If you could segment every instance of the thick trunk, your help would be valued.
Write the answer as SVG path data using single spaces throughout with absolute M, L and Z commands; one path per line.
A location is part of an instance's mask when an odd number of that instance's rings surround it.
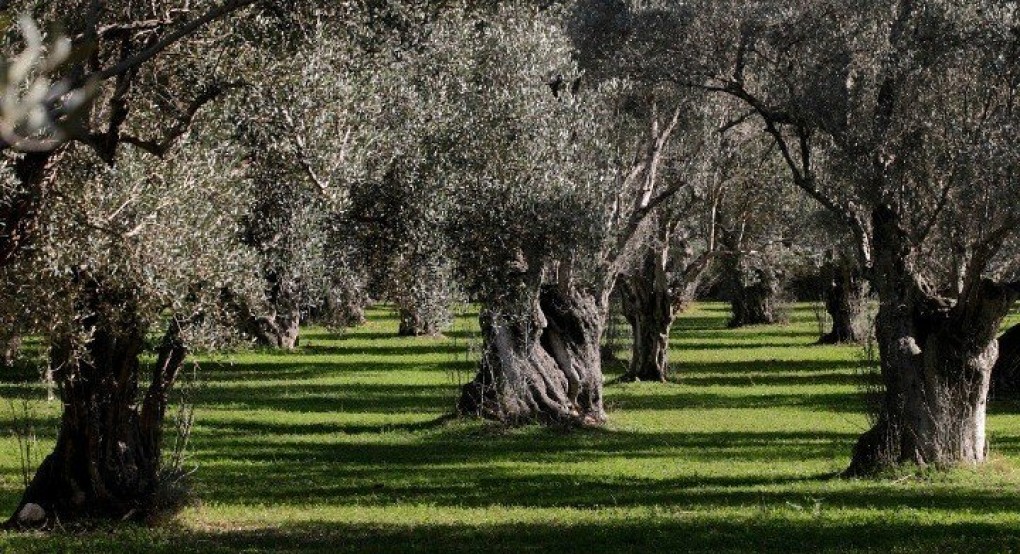
M 602 397 L 603 380 L 599 349 L 603 318 L 595 299 L 577 291 L 563 291 L 554 286 L 536 287 L 523 286 L 512 293 L 516 298 L 485 307 L 479 315 L 485 350 L 476 379 L 464 387 L 458 406 L 459 413 L 479 415 L 511 424 L 538 422 L 550 424 L 583 425 L 601 424 L 605 419 Z
M 118 315 L 88 315 L 81 320 L 81 330 L 92 332 L 83 349 L 74 347 L 70 336 L 53 345 L 52 358 L 63 404 L 61 423 L 54 451 L 45 458 L 8 523 L 15 526 L 38 527 L 81 517 L 106 517 L 120 519 L 146 516 L 155 510 L 154 499 L 158 489 L 163 421 L 168 395 L 183 362 L 185 350 L 180 340 L 180 326 L 174 322 L 161 345 L 150 385 L 139 406 L 139 357 L 144 345 L 145 326 L 131 312 L 133 304 L 129 299 L 118 306 Z M 94 300 L 102 298 L 97 291 Z M 106 307 L 119 305 L 111 302 Z
M 397 335 L 406 337 L 431 336 L 439 336 L 441 323 L 433 318 L 428 317 L 412 307 L 401 306 L 398 311 L 400 321 Z
M 858 319 L 863 311 L 866 292 L 866 283 L 857 273 L 842 263 L 828 267 L 831 279 L 825 293 L 825 301 L 826 309 L 832 321 L 832 330 L 820 338 L 818 343 L 827 344 L 859 343 L 863 340 L 862 331 L 859 327 Z
M 998 355 L 996 332 L 1016 296 L 1010 291 L 989 281 L 974 280 L 955 302 L 933 297 L 909 270 L 909 243 L 886 212 L 877 212 L 875 218 L 875 284 L 881 301 L 875 327 L 881 358 L 881 370 L 885 389 L 874 427 L 860 438 L 855 448 L 848 475 L 865 475 L 902 463 L 943 467 L 962 464 L 979 464 L 987 458 L 987 443 L 985 431 L 986 407 L 992 368 Z
M 780 289 L 778 280 L 773 277 L 769 271 L 755 270 L 758 279 L 750 284 L 744 284 L 742 276 L 731 290 L 731 297 L 732 317 L 728 324 L 732 328 L 753 325 L 775 324 L 781 322 L 782 318 L 778 311 Z
M 316 305 L 309 306 L 304 316 L 303 322 L 340 328 L 358 326 L 366 322 L 365 310 L 371 304 L 362 290 L 348 290 L 338 295 L 325 298 Z
M 296 307 L 263 316 L 251 316 L 244 330 L 253 337 L 258 345 L 277 349 L 292 350 L 299 345 L 301 313 Z
M 728 323 L 729 327 L 734 328 L 751 325 L 780 323 L 782 318 L 779 309 L 781 286 L 779 275 L 771 268 L 762 268 L 750 266 L 744 254 L 739 251 L 739 243 L 732 240 L 729 247 L 733 250 L 724 258 L 725 289 L 730 300 L 732 311 L 732 317 Z
M 618 282 L 621 293 L 624 314 L 631 327 L 632 335 L 632 354 L 627 373 L 622 377 L 626 381 L 654 381 L 665 382 L 668 376 L 668 358 L 669 336 L 675 316 L 674 303 L 665 269 L 665 252 L 658 248 L 648 247 L 640 268 L 631 275 L 622 276 Z
M 1006 398 L 1015 397 L 1020 391 L 1020 324 L 1011 328 L 998 339 L 999 356 L 992 371 L 992 394 L 997 398 Z
M 223 290 L 221 296 L 225 306 L 235 319 L 240 331 L 251 338 L 260 346 L 288 350 L 292 350 L 298 346 L 300 335 L 301 313 L 298 295 L 292 291 L 292 283 L 281 283 L 274 272 L 268 272 L 266 302 L 269 313 L 260 313 L 244 298 L 239 298 L 229 290 Z

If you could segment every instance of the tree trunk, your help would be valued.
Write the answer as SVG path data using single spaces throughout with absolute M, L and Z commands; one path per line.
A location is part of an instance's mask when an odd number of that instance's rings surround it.
M 668 362 L 669 334 L 675 317 L 674 305 L 665 268 L 667 254 L 664 248 L 646 247 L 641 266 L 633 274 L 622 276 L 619 281 L 624 314 L 632 329 L 632 354 L 628 370 L 622 379 L 626 381 L 652 381 L 665 382 L 667 378 Z
M 509 424 L 536 422 L 551 424 L 586 425 L 602 424 L 605 419 L 602 397 L 603 380 L 599 349 L 603 320 L 598 304 L 592 297 L 574 290 L 564 291 L 554 286 L 539 287 L 540 278 L 532 274 L 529 284 L 509 288 L 511 298 L 485 306 L 480 315 L 484 352 L 476 379 L 464 386 L 458 405 L 459 413 L 479 415 Z
M 103 294 L 103 287 L 94 287 L 88 293 L 82 305 L 94 309 L 78 321 L 79 329 L 90 337 L 82 347 L 75 348 L 71 334 L 53 344 L 52 358 L 63 404 L 63 413 L 54 451 L 45 458 L 8 523 L 9 526 L 40 527 L 82 517 L 141 518 L 155 511 L 154 499 L 159 486 L 162 428 L 168 394 L 181 368 L 186 351 L 180 339 L 180 324 L 175 320 L 161 344 L 149 387 L 139 406 L 139 358 L 144 346 L 145 325 L 134 313 L 134 301 L 128 296 L 113 297 Z
M 245 329 L 246 333 L 253 337 L 258 345 L 283 350 L 293 350 L 299 345 L 301 313 L 295 306 L 290 308 L 263 316 L 253 316 L 249 321 Z
M 440 333 L 440 323 L 431 318 L 425 316 L 412 307 L 406 306 L 400 306 L 398 312 L 400 321 L 398 332 L 398 336 L 407 337 L 432 336 L 438 336 Z
M 857 321 L 863 311 L 866 292 L 866 283 L 856 272 L 845 264 L 832 264 L 826 269 L 832 278 L 825 292 L 825 301 L 826 309 L 832 321 L 832 328 L 830 332 L 822 336 L 819 340 L 819 344 L 833 344 L 856 343 L 862 342 L 863 337 Z
M 295 290 L 296 284 L 281 278 L 274 269 L 267 271 L 266 305 L 268 313 L 258 313 L 246 299 L 235 296 L 232 291 L 224 290 L 221 295 L 226 308 L 234 317 L 241 332 L 255 340 L 256 345 L 277 349 L 292 350 L 298 346 L 300 335 L 301 314 L 299 297 Z
M 885 389 L 874 426 L 857 441 L 848 475 L 866 475 L 902 463 L 943 467 L 962 464 L 980 464 L 988 454 L 985 427 L 987 398 L 992 368 L 998 355 L 996 333 L 1015 298 L 1014 293 L 987 280 L 973 279 L 954 302 L 935 297 L 910 271 L 910 244 L 888 210 L 877 210 L 874 219 L 875 283 L 881 303 L 876 322 L 876 335 L 881 357 L 881 371 Z
M 1005 332 L 998 340 L 999 356 L 992 371 L 992 394 L 996 399 L 1015 397 L 1020 391 L 1020 324 Z
M 779 280 L 771 270 L 752 269 L 756 279 L 749 284 L 745 282 L 743 271 L 735 271 L 734 280 L 731 286 L 731 297 L 732 317 L 728 324 L 729 328 L 735 328 L 750 325 L 760 325 L 780 323 L 782 318 L 778 311 L 780 288 Z

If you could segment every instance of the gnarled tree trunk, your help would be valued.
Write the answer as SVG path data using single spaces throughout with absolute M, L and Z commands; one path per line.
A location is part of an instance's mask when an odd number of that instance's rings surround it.
M 631 327 L 632 335 L 632 352 L 628 370 L 622 379 L 630 381 L 654 381 L 665 382 L 667 378 L 668 362 L 669 334 L 675 317 L 672 299 L 666 283 L 664 272 L 647 266 L 639 273 L 622 277 L 619 281 L 624 314 Z M 657 258 L 653 253 L 649 253 L 648 258 Z
M 730 294 L 732 313 L 732 317 L 728 323 L 728 327 L 735 328 L 750 325 L 776 324 L 782 322 L 782 317 L 778 310 L 780 301 L 779 297 L 781 290 L 780 281 L 772 270 L 753 268 L 754 280 L 749 283 L 745 281 L 744 272 L 738 268 L 734 268 L 731 279 Z
M 603 380 L 599 348 L 604 318 L 597 301 L 589 295 L 573 290 L 563 290 L 556 286 L 540 286 L 540 277 L 532 274 L 516 287 L 508 287 L 508 296 L 483 308 L 480 319 L 483 341 L 483 356 L 477 376 L 463 388 L 457 409 L 462 414 L 474 414 L 512 424 L 535 422 L 574 425 L 601 424 L 605 419 L 602 397 Z
M 440 327 L 441 323 L 429 317 L 410 306 L 400 306 L 398 309 L 399 320 L 398 336 L 410 337 L 427 336 L 438 336 L 440 333 Z
M 246 299 L 237 297 L 231 290 L 222 291 L 222 299 L 227 309 L 235 319 L 240 331 L 255 340 L 258 345 L 277 349 L 292 350 L 298 346 L 300 336 L 301 312 L 298 293 L 294 290 L 297 284 L 287 280 L 274 270 L 266 272 L 267 283 L 266 298 L 267 313 L 261 313 L 252 307 Z
M 632 329 L 632 347 L 630 364 L 623 380 L 657 381 L 666 382 L 668 367 L 669 334 L 675 315 L 667 270 L 668 244 L 668 234 L 660 233 L 660 242 L 646 245 L 639 265 L 632 274 L 621 276 L 617 283 L 621 293 L 623 312 Z
M 826 310 L 832 321 L 832 328 L 830 332 L 822 336 L 819 340 L 819 344 L 832 344 L 857 343 L 863 340 L 862 332 L 857 321 L 863 311 L 866 293 L 866 283 L 857 272 L 844 263 L 828 265 L 823 271 L 829 274 L 830 279 L 825 294 L 825 302 Z
M 1014 293 L 989 281 L 974 278 L 955 301 L 942 300 L 927 290 L 909 270 L 910 248 L 908 241 L 888 213 L 880 210 L 875 213 L 875 284 L 879 293 L 880 305 L 876 323 L 876 335 L 881 357 L 881 371 L 885 389 L 875 425 L 856 444 L 848 475 L 866 475 L 899 463 L 944 466 L 982 463 L 988 455 L 985 426 L 987 401 L 992 369 L 998 355 L 997 330 L 1016 297 Z
M 632 354 L 629 368 L 622 381 L 666 381 L 668 377 L 668 353 L 671 328 L 678 313 L 682 312 L 692 302 L 703 275 L 709 266 L 711 253 L 707 252 L 695 259 L 691 249 L 685 247 L 682 252 L 672 252 L 669 247 L 670 235 L 666 230 L 657 237 L 657 243 L 646 246 L 639 266 L 630 275 L 622 275 L 616 284 L 620 290 L 624 314 L 632 329 Z
M 133 299 L 126 295 L 110 296 L 109 291 L 97 286 L 89 291 L 82 303 L 88 309 L 78 323 L 80 331 L 90 334 L 83 348 L 75 348 L 70 334 L 53 345 L 52 359 L 63 405 L 63 411 L 55 448 L 43 461 L 7 525 L 38 527 L 79 517 L 142 518 L 155 510 L 154 497 L 158 489 L 163 423 L 168 394 L 180 371 L 186 352 L 180 337 L 180 323 L 174 320 L 160 347 L 157 361 L 152 370 L 152 380 L 144 396 L 139 398 L 140 355 L 143 349 L 146 326 L 135 316 Z
M 253 315 L 249 316 L 242 330 L 247 334 L 255 339 L 256 343 L 261 346 L 285 350 L 293 350 L 299 345 L 301 316 L 300 310 L 294 307 L 280 311 L 275 311 L 271 314 L 257 316 Z

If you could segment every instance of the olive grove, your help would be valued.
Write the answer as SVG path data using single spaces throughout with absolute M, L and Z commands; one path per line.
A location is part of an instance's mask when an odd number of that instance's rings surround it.
M 732 306 L 731 326 L 778 322 L 783 282 L 809 259 L 820 274 L 832 327 L 819 342 L 855 344 L 874 334 L 881 358 L 882 395 L 875 425 L 858 439 L 847 474 L 864 476 L 902 463 L 932 466 L 979 464 L 989 457 L 984 418 L 994 371 L 1003 391 L 1016 384 L 1016 329 L 996 341 L 1001 322 L 1020 295 L 1020 153 L 1014 143 L 1020 70 L 1020 14 L 1008 3 L 935 0 L 656 1 L 589 0 L 545 3 L 370 1 L 346 3 L 219 0 L 196 7 L 189 1 L 23 1 L 3 3 L 4 91 L 0 119 L 0 355 L 14 357 L 20 336 L 40 336 L 63 410 L 55 448 L 38 469 L 8 524 L 38 528 L 82 516 L 138 520 L 169 508 L 161 449 L 168 398 L 191 350 L 250 342 L 286 350 L 299 348 L 300 327 L 312 319 L 338 328 L 358 322 L 370 298 L 390 302 L 399 313 L 401 335 L 435 336 L 445 331 L 455 301 L 478 304 L 482 349 L 471 379 L 457 391 L 456 411 L 513 425 L 539 423 L 569 428 L 605 424 L 601 348 L 613 293 L 618 294 L 634 340 L 624 381 L 668 381 L 671 326 L 709 280 L 716 279 Z M 879 304 L 873 331 L 860 324 L 870 290 Z

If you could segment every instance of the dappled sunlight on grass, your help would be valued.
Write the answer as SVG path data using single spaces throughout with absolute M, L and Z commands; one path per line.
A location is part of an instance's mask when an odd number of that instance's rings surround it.
M 847 465 L 853 442 L 868 427 L 857 382 L 862 354 L 855 346 L 814 346 L 818 329 L 811 306 L 794 306 L 789 325 L 726 330 L 727 305 L 699 303 L 677 321 L 671 353 L 673 382 L 613 384 L 605 389 L 611 421 L 605 428 L 570 432 L 540 428 L 503 429 L 481 421 L 443 419 L 453 408 L 459 385 L 472 377 L 474 363 L 466 352 L 475 337 L 475 314 L 464 314 L 445 338 L 396 338 L 396 319 L 384 308 L 370 310 L 367 326 L 341 334 L 308 328 L 296 353 L 246 352 L 200 359 L 199 383 L 192 389 L 197 415 L 189 463 L 198 467 L 194 484 L 202 504 L 186 509 L 177 522 L 158 529 L 122 526 L 76 535 L 2 535 L 0 545 L 12 551 L 283 552 L 441 552 L 774 551 L 1000 551 L 1020 549 L 1020 474 L 1020 405 L 995 402 L 989 424 L 994 460 L 985 468 L 866 481 L 833 478 Z M 5 399 L 30 399 L 42 451 L 52 444 L 58 407 L 29 374 L 3 380 L 0 391 Z M 12 511 L 22 487 L 16 440 L 6 434 L 0 438 L 0 509 Z M 12 413 L 4 407 L 0 422 L 9 427 Z

